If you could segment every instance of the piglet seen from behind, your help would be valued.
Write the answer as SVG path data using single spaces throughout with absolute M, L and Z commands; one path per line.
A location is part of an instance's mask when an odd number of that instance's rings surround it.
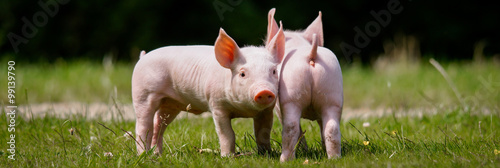
M 276 109 L 283 126 L 282 139 L 282 152 L 280 160 L 285 161 L 295 158 L 295 147 L 302 132 L 300 126 L 300 118 L 304 118 L 317 121 L 320 127 L 323 145 L 326 149 L 328 158 L 335 158 L 341 156 L 341 143 L 340 122 L 343 104 L 343 85 L 341 69 L 338 61 L 334 53 L 330 50 L 323 47 L 323 33 L 320 11 L 319 15 L 307 29 L 303 31 L 285 31 L 286 43 L 285 55 L 280 72 L 279 97 L 279 102 Z M 268 16 L 268 39 L 267 44 L 271 42 L 273 36 L 278 32 L 278 28 L 274 18 L 275 9 L 270 9 Z

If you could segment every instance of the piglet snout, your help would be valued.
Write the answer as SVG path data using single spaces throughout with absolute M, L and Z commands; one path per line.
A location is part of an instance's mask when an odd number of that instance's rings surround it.
M 254 100 L 256 102 L 259 104 L 263 105 L 267 105 L 271 103 L 275 100 L 276 97 L 274 93 L 268 90 L 262 90 L 255 95 Z

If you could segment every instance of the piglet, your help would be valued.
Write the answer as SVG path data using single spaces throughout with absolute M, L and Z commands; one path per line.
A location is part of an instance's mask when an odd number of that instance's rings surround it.
M 163 144 L 163 134 L 166 128 L 179 113 L 189 107 L 187 111 L 196 114 L 211 111 L 219 139 L 222 157 L 234 154 L 235 150 L 235 136 L 231 124 L 231 119 L 240 117 L 247 118 L 253 118 L 256 141 L 260 153 L 270 150 L 270 132 L 272 127 L 273 115 L 272 111 L 275 104 L 278 90 L 278 81 L 277 66 L 283 58 L 285 41 L 282 28 L 265 47 L 256 47 L 252 46 L 239 48 L 237 43 L 221 28 L 214 46 L 169 46 L 156 49 L 146 54 L 141 51 L 140 58 L 135 67 L 132 78 L 132 92 L 134 108 L 136 113 L 136 146 L 139 154 L 156 146 L 155 153 L 161 153 Z
M 294 148 L 301 136 L 302 131 L 300 127 L 300 118 L 304 118 L 312 120 L 316 120 L 320 127 L 323 145 L 326 149 L 328 158 L 335 158 L 341 156 L 341 135 L 339 127 L 343 104 L 343 85 L 341 69 L 338 61 L 334 53 L 330 50 L 323 47 L 323 33 L 320 11 L 319 15 L 307 29 L 303 31 L 284 31 L 286 39 L 285 57 L 282 63 L 280 71 L 279 94 L 279 102 L 276 109 L 283 127 L 282 136 L 282 153 L 280 159 L 282 162 L 295 158 L 295 153 Z M 270 44 L 274 35 L 279 32 L 277 24 L 274 18 L 275 9 L 274 8 L 269 11 L 268 18 L 268 32 L 267 43 Z

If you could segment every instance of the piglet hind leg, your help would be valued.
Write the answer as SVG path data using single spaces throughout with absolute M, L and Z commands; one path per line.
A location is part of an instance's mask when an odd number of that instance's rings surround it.
M 169 109 L 169 108 L 165 106 L 161 106 L 160 108 L 155 115 L 154 120 L 154 128 L 151 147 L 156 146 L 155 154 L 161 154 L 163 151 L 163 135 L 165 131 L 167 126 L 172 122 L 179 113 L 180 111 L 172 109 Z
M 298 139 L 299 137 L 300 142 L 299 143 L 299 148 L 303 151 L 308 151 L 309 148 L 308 147 L 306 139 L 304 136 L 305 135 L 305 131 L 303 131 L 300 125 L 299 123 L 300 128 L 299 126 L 300 132 Z M 276 115 L 279 120 L 279 121 L 283 126 L 282 115 L 279 104 L 277 104 L 274 109 Z
M 154 99 L 153 96 L 143 96 L 147 99 L 134 99 L 134 107 L 136 114 L 136 144 L 138 155 L 150 149 L 154 128 L 154 118 L 155 114 L 159 107 L 160 101 L 159 99 Z
M 264 111 L 256 117 L 254 119 L 254 132 L 258 149 L 258 153 L 260 154 L 264 154 L 270 152 L 271 152 L 270 140 L 271 130 L 272 130 L 273 118 L 272 108 L 269 108 Z
M 289 104 L 284 104 L 281 109 L 284 113 L 282 115 L 283 119 L 282 120 L 282 124 L 283 128 L 282 133 L 282 153 L 280 157 L 280 161 L 283 162 L 294 159 L 295 157 L 295 147 L 298 141 L 301 132 L 300 127 L 301 108 L 292 103 L 287 103 Z
M 341 107 L 333 106 L 332 107 L 324 108 L 322 111 L 322 118 L 320 122 L 317 122 L 320 124 L 322 137 L 323 142 L 329 159 L 333 158 L 337 158 L 341 157 L 341 139 L 340 124 L 340 120 L 342 109 Z
M 317 122 L 319 126 L 320 130 L 321 138 L 322 142 L 321 140 L 322 146 L 324 151 L 326 151 L 325 143 L 325 139 L 323 131 L 323 124 L 321 119 L 318 119 Z

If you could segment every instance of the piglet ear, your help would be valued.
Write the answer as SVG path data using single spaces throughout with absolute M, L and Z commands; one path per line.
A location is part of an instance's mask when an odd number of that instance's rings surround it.
M 273 37 L 278 33 L 278 29 L 279 29 L 277 24 L 274 18 L 275 12 L 275 10 L 277 9 L 273 8 L 269 11 L 268 16 L 268 25 L 267 30 L 266 45 L 268 45 Z
M 237 58 L 239 54 L 239 48 L 236 42 L 221 28 L 217 40 L 216 40 L 214 49 L 216 58 L 220 65 L 226 68 L 231 68 Z
M 317 36 L 318 44 L 319 46 L 323 46 L 324 44 L 323 33 L 322 18 L 321 20 L 322 14 L 320 10 L 318 17 L 307 27 L 307 28 L 303 33 L 303 37 L 311 43 L 313 43 L 313 34 L 316 34 Z
M 284 56 L 285 50 L 285 36 L 283 30 L 282 22 L 280 20 L 280 28 L 276 34 L 270 41 L 266 46 L 266 49 L 272 53 L 275 54 L 276 62 L 279 63 L 281 62 Z

